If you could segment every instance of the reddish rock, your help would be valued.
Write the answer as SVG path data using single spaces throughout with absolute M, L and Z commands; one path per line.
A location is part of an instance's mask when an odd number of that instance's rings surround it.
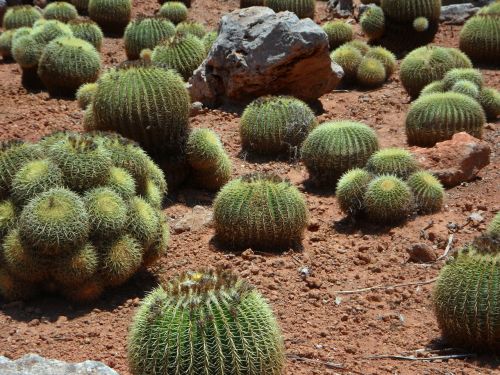
M 410 262 L 421 263 L 427 263 L 431 262 L 436 261 L 437 258 L 435 253 L 431 246 L 423 243 L 417 243 L 408 248 L 407 251 L 410 257 L 409 260 Z
M 445 187 L 452 187 L 471 180 L 477 175 L 479 171 L 490 163 L 491 148 L 486 142 L 478 139 L 464 132 L 454 134 L 451 140 L 440 142 L 431 148 L 425 148 L 413 147 L 411 150 L 423 168 L 427 169 L 435 175 L 442 183 Z

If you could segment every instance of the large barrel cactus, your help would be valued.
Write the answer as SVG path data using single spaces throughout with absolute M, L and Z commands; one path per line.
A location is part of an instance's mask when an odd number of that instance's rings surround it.
M 131 0 L 89 0 L 88 11 L 90 18 L 99 24 L 102 29 L 111 32 L 121 33 L 130 21 L 132 9 L 132 4 Z
M 184 273 L 152 291 L 143 301 L 133 321 L 128 342 L 128 356 L 131 373 L 135 375 L 194 374 L 216 375 L 225 374 L 254 375 L 278 375 L 282 373 L 284 362 L 284 347 L 280 329 L 270 307 L 260 293 L 249 284 L 228 271 L 199 271 Z
M 79 303 L 97 298 L 106 287 L 118 285 L 126 281 L 143 266 L 151 264 L 165 252 L 168 242 L 168 226 L 157 202 L 149 193 L 152 183 L 163 198 L 166 187 L 164 177 L 148 156 L 135 144 L 115 134 L 111 135 L 102 134 L 84 135 L 73 133 L 55 133 L 34 144 L 10 141 L 2 144 L 0 162 L 2 199 L 0 205 L 0 295 L 7 299 L 25 299 L 41 290 L 56 291 Z
M 315 11 L 316 0 L 266 0 L 265 3 L 266 6 L 274 10 L 275 12 L 288 11 L 294 12 L 299 18 L 309 18 L 314 19 Z
M 158 43 L 164 39 L 171 37 L 175 34 L 175 27 L 172 22 L 160 17 L 139 17 L 128 24 L 125 30 L 124 36 L 125 48 L 128 59 L 133 60 L 139 58 L 140 52 L 144 49 L 153 49 Z
M 43 17 L 48 20 L 58 20 L 65 23 L 69 21 L 78 17 L 78 12 L 75 6 L 67 2 L 61 1 L 58 1 L 51 3 L 46 6 L 43 11 Z
M 88 18 L 82 17 L 75 19 L 68 22 L 69 27 L 70 27 L 74 37 L 85 40 L 91 44 L 95 47 L 97 51 L 101 50 L 103 39 L 103 33 L 99 26 L 95 22 Z
M 20 5 L 18 6 L 9 7 L 3 18 L 3 22 L 2 24 L 3 28 L 7 30 L 20 28 L 21 27 L 29 27 L 33 26 L 34 22 L 42 17 L 42 15 L 38 9 L 34 7 L 26 5 Z
M 158 15 L 167 19 L 173 23 L 178 24 L 187 20 L 188 13 L 188 9 L 184 3 L 177 1 L 168 1 L 162 5 L 158 13 Z
M 217 238 L 224 244 L 240 248 L 250 247 L 259 249 L 280 250 L 298 244 L 301 240 L 307 223 L 308 213 L 306 204 L 302 195 L 294 186 L 276 176 L 270 175 L 252 174 L 232 181 L 225 185 L 218 194 L 214 202 L 214 219 Z

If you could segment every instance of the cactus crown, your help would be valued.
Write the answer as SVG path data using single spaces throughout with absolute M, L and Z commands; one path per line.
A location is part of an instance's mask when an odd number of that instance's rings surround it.
M 413 155 L 409 151 L 399 148 L 385 148 L 373 154 L 368 161 L 366 167 L 368 171 L 377 175 L 394 175 L 401 178 L 406 179 L 414 172 L 418 170 L 419 166 Z
M 33 26 L 34 23 L 42 17 L 41 13 L 33 6 L 25 5 L 16 5 L 8 8 L 4 16 L 2 25 L 6 30 L 15 29 L 26 26 L 29 27 Z
M 70 4 L 71 3 L 61 1 L 57 1 L 49 4 L 44 8 L 43 15 L 45 19 L 49 20 L 54 19 L 58 20 L 62 22 L 67 22 L 78 17 L 78 12 L 74 5 Z

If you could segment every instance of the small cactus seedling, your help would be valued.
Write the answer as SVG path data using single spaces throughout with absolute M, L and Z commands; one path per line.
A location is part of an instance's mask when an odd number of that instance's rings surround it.
M 371 156 L 366 165 L 367 170 L 376 175 L 392 175 L 406 180 L 410 175 L 418 170 L 419 166 L 415 158 L 409 151 L 398 148 L 386 148 L 375 153 Z
M 334 50 L 343 44 L 352 40 L 353 38 L 353 29 L 351 25 L 343 21 L 330 21 L 325 23 L 322 27 L 328 37 L 329 42 L 330 50 Z
M 260 154 L 275 155 L 293 150 L 300 146 L 309 133 L 317 124 L 313 111 L 303 102 L 292 97 L 278 96 L 279 97 L 268 96 L 257 99 L 247 106 L 241 118 L 240 131 L 240 135 L 244 149 Z
M 417 17 L 413 22 L 413 27 L 415 30 L 416 31 L 420 33 L 428 30 L 429 26 L 429 21 L 427 18 L 423 17 Z
M 344 74 L 345 79 L 349 80 L 354 78 L 357 74 L 358 68 L 360 64 L 363 59 L 363 55 L 358 49 L 351 45 L 345 44 L 333 51 L 330 56 L 332 60 L 342 67 Z
M 301 193 L 289 183 L 275 176 L 255 174 L 245 176 L 232 181 L 225 185 L 218 194 L 214 202 L 214 216 L 216 235 L 221 242 L 227 245 L 242 248 L 250 247 L 260 249 L 280 250 L 295 245 L 301 241 L 307 223 L 308 213 L 305 201 Z
M 153 17 L 149 18 L 141 17 L 129 23 L 125 30 L 124 37 L 125 48 L 128 59 L 133 60 L 138 59 L 141 51 L 144 49 L 152 49 L 162 40 L 172 37 L 175 33 L 175 27 L 171 21 L 158 17 Z
M 224 373 L 247 375 L 281 375 L 284 364 L 284 347 L 280 329 L 269 305 L 257 290 L 245 281 L 229 271 L 202 270 L 184 273 L 152 291 L 143 301 L 133 321 L 128 341 L 128 359 L 132 375 L 155 375 L 175 373 L 184 374 L 188 373 L 214 375 Z M 178 350 L 180 344 L 184 349 Z
M 51 3 L 46 6 L 43 11 L 43 17 L 48 20 L 57 20 L 65 23 L 78 17 L 78 12 L 75 6 L 67 2 L 59 1 Z
M 412 104 L 407 115 L 406 122 L 406 132 L 409 145 L 416 145 L 425 147 L 432 146 L 436 143 L 444 140 L 451 139 L 454 134 L 464 131 L 477 138 L 482 138 L 483 125 L 486 121 L 484 112 L 481 106 L 477 101 L 470 97 L 459 93 L 451 92 L 429 94 L 421 97 Z
M 97 84 L 95 83 L 86 83 L 79 87 L 77 91 L 75 96 L 77 100 L 78 104 L 81 109 L 86 109 L 91 103 L 97 89 Z
M 266 0 L 265 5 L 270 8 L 276 12 L 289 11 L 293 12 L 300 18 L 309 18 L 314 19 L 316 0 Z
M 158 15 L 167 19 L 174 24 L 178 24 L 187 20 L 188 9 L 184 3 L 177 1 L 168 1 L 162 5 L 159 11 Z
M 384 66 L 386 74 L 386 78 L 389 78 L 393 74 L 397 67 L 396 58 L 394 54 L 390 51 L 383 47 L 373 47 L 366 53 L 365 58 L 373 58 L 379 60 Z
M 3 18 L 3 22 L 2 25 L 5 30 L 9 30 L 16 29 L 22 27 L 32 27 L 35 21 L 36 21 L 42 17 L 40 11 L 36 8 L 32 6 L 24 5 L 9 7 Z
M 447 72 L 444 76 L 442 81 L 445 89 L 450 90 L 457 82 L 465 80 L 469 81 L 475 85 L 479 89 L 483 87 L 483 79 L 482 74 L 479 70 L 470 68 L 456 68 Z
M 477 99 L 479 95 L 479 89 L 473 82 L 466 80 L 459 80 L 452 86 L 451 91 L 469 96 L 475 99 Z
M 350 215 L 355 215 L 364 209 L 364 196 L 367 190 L 369 184 L 374 177 L 367 171 L 363 169 L 355 168 L 345 173 L 339 180 L 336 187 L 336 196 L 342 211 Z
M 411 175 L 408 180 L 408 185 L 413 193 L 415 202 L 418 210 L 424 213 L 432 213 L 440 211 L 442 207 L 444 199 L 444 189 L 439 180 L 430 173 L 425 171 L 420 171 Z
M 386 72 L 385 68 L 383 64 L 380 60 L 373 58 L 365 57 L 361 62 L 358 68 L 357 73 L 357 80 L 360 84 L 364 86 L 371 87 L 381 86 L 385 82 L 386 78 Z
M 91 19 L 98 23 L 103 30 L 113 32 L 122 32 L 130 21 L 132 9 L 132 4 L 131 0 L 89 0 L 88 12 Z
M 360 19 L 360 24 L 363 31 L 368 37 L 371 40 L 376 40 L 380 38 L 384 35 L 385 29 L 385 16 L 383 10 L 378 6 L 372 6 L 367 9 L 363 14 Z
M 201 39 L 203 38 L 206 33 L 205 27 L 202 24 L 197 22 L 196 22 L 187 21 L 179 23 L 176 27 L 176 29 L 177 33 L 184 34 L 191 34 Z
M 68 22 L 69 27 L 70 27 L 74 37 L 85 40 L 91 44 L 95 47 L 97 51 L 101 51 L 102 42 L 104 37 L 101 28 L 95 22 L 88 18 L 78 18 Z
M 354 168 L 362 168 L 373 153 L 379 149 L 379 145 L 376 134 L 372 129 L 361 123 L 346 121 L 330 122 L 322 124 L 313 130 L 303 143 L 301 152 L 303 161 L 309 172 L 311 179 L 321 185 L 326 185 L 335 184 L 340 177 L 347 171 Z
M 494 122 L 500 115 L 500 92 L 494 88 L 486 87 L 481 90 L 479 95 L 478 100 L 484 110 L 488 120 Z

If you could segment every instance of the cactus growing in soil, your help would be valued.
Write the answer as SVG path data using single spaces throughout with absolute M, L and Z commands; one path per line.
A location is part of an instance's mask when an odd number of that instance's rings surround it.
M 188 13 L 188 9 L 184 3 L 177 1 L 168 1 L 162 5 L 158 13 L 158 15 L 167 19 L 174 24 L 178 24 L 187 20 Z
M 139 59 L 140 53 L 143 49 L 153 49 L 158 43 L 167 38 L 172 37 L 175 33 L 175 27 L 172 22 L 160 17 L 139 17 L 128 24 L 125 30 L 124 39 L 126 53 L 129 60 Z
M 456 68 L 447 72 L 444 77 L 442 81 L 445 89 L 449 90 L 459 81 L 465 80 L 469 81 L 475 85 L 478 89 L 482 88 L 483 84 L 483 79 L 482 74 L 479 70 L 475 69 L 467 68 Z
M 95 47 L 97 51 L 100 51 L 104 37 L 101 29 L 95 22 L 88 18 L 81 17 L 68 22 L 69 27 L 70 27 L 74 37 L 85 40 L 91 44 Z
M 330 56 L 332 60 L 342 67 L 344 74 L 345 79 L 351 79 L 356 77 L 358 68 L 360 64 L 363 59 L 363 56 L 360 50 L 351 45 L 345 44 L 333 51 Z
M 193 71 L 202 63 L 206 56 L 204 43 L 197 37 L 188 33 L 178 33 L 173 38 L 166 39 L 156 46 L 152 53 L 151 60 L 154 64 L 176 70 L 186 81 L 193 75 Z
M 364 166 L 372 154 L 379 149 L 379 145 L 376 134 L 372 129 L 361 123 L 346 121 L 340 121 L 338 122 L 329 122 L 322 124 L 313 130 L 308 136 L 304 142 L 301 149 L 302 159 L 309 172 L 311 179 L 321 185 L 335 183 L 347 171 L 354 168 L 360 168 Z
M 374 177 L 367 171 L 363 169 L 357 168 L 346 172 L 339 180 L 336 187 L 336 197 L 343 212 L 351 215 L 355 215 L 364 209 L 364 196 L 367 190 L 369 184 Z
M 280 250 L 295 245 L 301 241 L 307 223 L 308 213 L 306 204 L 302 195 L 294 186 L 274 175 L 250 174 L 232 181 L 225 185 L 218 194 L 214 202 L 214 219 L 217 238 L 226 245 L 242 248 L 250 247 L 260 249 Z
M 383 47 L 377 46 L 379 47 L 373 47 L 366 53 L 365 58 L 373 58 L 379 60 L 384 66 L 386 74 L 386 78 L 389 78 L 393 74 L 397 67 L 396 58 L 394 54 L 390 51 Z
M 3 18 L 3 22 L 2 27 L 6 30 L 16 29 L 22 27 L 31 27 L 36 20 L 40 19 L 42 15 L 38 9 L 32 6 L 24 5 L 9 7 Z
M 382 85 L 386 79 L 386 70 L 383 64 L 380 60 L 373 58 L 365 57 L 361 62 L 358 68 L 357 73 L 357 80 L 361 85 L 369 87 L 374 87 Z
M 90 0 L 88 6 L 88 12 L 91 19 L 98 23 L 103 30 L 113 32 L 122 32 L 129 22 L 131 17 L 132 8 L 132 4 L 131 0 Z
M 334 50 L 343 44 L 352 40 L 353 38 L 353 29 L 351 25 L 343 21 L 329 21 L 322 26 L 323 30 L 327 34 L 329 43 L 330 50 Z
M 128 340 L 128 359 L 132 375 L 157 375 L 171 373 L 185 374 L 191 371 L 197 374 L 215 375 L 223 372 L 245 375 L 281 375 L 284 364 L 284 347 L 280 329 L 269 305 L 257 290 L 245 281 L 229 271 L 202 270 L 194 272 L 186 272 L 152 291 L 143 301 L 133 321 Z M 182 343 L 183 350 L 178 350 L 177 343 Z
M 77 91 L 75 96 L 79 106 L 82 109 L 86 109 L 91 103 L 97 89 L 97 84 L 95 83 L 87 83 L 82 85 L 81 85 Z
M 432 213 L 440 211 L 442 207 L 445 195 L 443 186 L 437 178 L 430 173 L 425 171 L 420 171 L 411 175 L 408 179 L 408 185 L 413 193 L 415 202 L 418 210 L 425 213 Z
M 175 155 L 183 150 L 188 131 L 188 122 L 190 103 L 189 96 L 182 79 L 178 74 L 171 70 L 167 70 L 141 63 L 121 66 L 110 70 L 100 77 L 92 106 L 94 119 L 93 124 L 94 130 L 114 131 L 138 142 L 145 150 L 154 155 Z M 129 92 L 127 98 L 123 98 L 123 92 Z
M 424 147 L 431 146 L 438 142 L 452 138 L 453 134 L 464 131 L 477 138 L 482 138 L 483 125 L 486 121 L 484 112 L 481 106 L 477 101 L 470 97 L 459 93 L 451 92 L 429 94 L 421 97 L 412 104 L 406 118 L 406 132 L 409 145 L 416 145 Z
M 480 92 L 478 99 L 479 102 L 483 108 L 487 117 L 488 121 L 495 121 L 500 115 L 500 93 L 497 89 L 488 87 L 484 87 Z
M 12 46 L 12 39 L 15 32 L 15 28 L 14 30 L 7 30 L 0 34 L 0 55 L 3 59 L 4 60 L 10 59 L 12 56 L 11 52 Z
M 497 213 L 492 220 L 488 226 L 487 233 L 489 236 L 496 237 L 494 238 L 500 237 L 500 212 L 497 212 Z
M 314 19 L 316 0 L 266 0 L 265 5 L 270 8 L 276 12 L 289 11 L 293 12 L 300 18 L 309 18 Z
M 46 6 L 43 11 L 43 17 L 48 20 L 54 19 L 66 23 L 69 21 L 78 17 L 78 12 L 75 6 L 67 2 L 59 1 L 51 3 Z
M 51 93 L 64 93 L 74 94 L 79 87 L 85 83 L 95 82 L 97 80 L 101 66 L 100 56 L 94 47 L 89 43 L 81 39 L 70 37 L 63 37 L 50 42 L 45 48 L 40 59 L 38 66 L 38 74 L 41 80 Z
M 371 40 L 376 40 L 380 38 L 384 35 L 385 29 L 385 16 L 383 10 L 378 6 L 372 6 L 367 9 L 362 15 L 360 19 L 360 25 L 363 31 L 368 37 Z
M 201 23 L 189 21 L 185 21 L 178 24 L 177 24 L 176 28 L 176 32 L 182 34 L 191 34 L 199 38 L 203 38 L 206 33 L 206 31 L 204 27 Z
M 300 146 L 309 133 L 317 124 L 313 111 L 309 108 L 307 104 L 293 97 L 279 96 L 267 96 L 255 100 L 247 106 L 242 116 L 240 126 L 240 135 L 244 149 L 260 154 L 275 155 L 293 150 Z
M 364 198 L 365 211 L 368 219 L 373 222 L 378 223 L 394 223 L 405 219 L 410 212 L 413 197 L 410 189 L 406 183 L 398 177 L 391 175 L 382 175 L 372 180 L 368 186 Z
M 376 175 L 393 175 L 402 179 L 407 179 L 410 175 L 418 170 L 419 166 L 415 158 L 409 151 L 398 148 L 386 148 L 374 153 L 367 162 L 366 167 L 367 170 Z
M 479 95 L 479 90 L 477 86 L 475 84 L 470 81 L 466 80 L 459 80 L 452 86 L 451 91 L 469 96 L 475 99 L 477 99 Z

